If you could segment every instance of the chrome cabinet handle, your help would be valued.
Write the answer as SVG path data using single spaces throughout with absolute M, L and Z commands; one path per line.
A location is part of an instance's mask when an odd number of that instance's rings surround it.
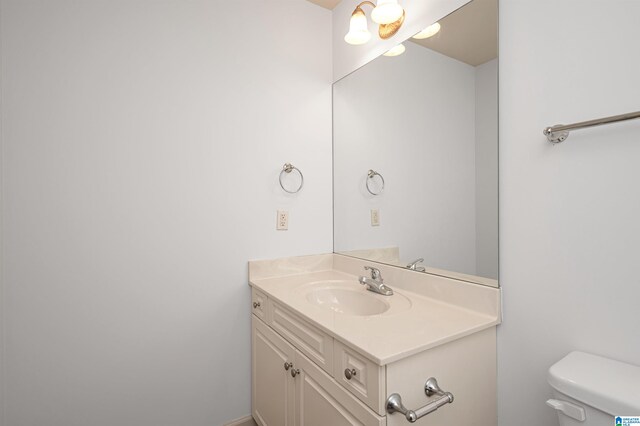
M 293 368 L 293 363 L 287 362 L 286 363 L 285 361 L 284 366 L 285 371 L 288 371 L 292 366 Z
M 390 414 L 398 412 L 404 415 L 407 421 L 413 423 L 422 417 L 436 410 L 445 404 L 452 403 L 455 397 L 449 392 L 442 391 L 439 387 L 436 379 L 432 377 L 428 379 L 425 384 L 424 391 L 427 396 L 438 395 L 439 397 L 426 405 L 415 410 L 409 410 L 404 406 L 400 395 L 396 393 L 390 395 L 386 401 L 386 411 Z
M 294 378 L 298 375 L 300 374 L 300 370 L 298 369 L 296 369 L 292 368 L 291 371 L 291 376 Z
M 260 302 L 253 302 L 253 305 L 254 309 L 255 309 L 261 306 Z
M 355 369 L 345 369 L 344 372 L 345 377 L 347 380 L 351 380 L 352 377 L 355 377 L 357 373 Z

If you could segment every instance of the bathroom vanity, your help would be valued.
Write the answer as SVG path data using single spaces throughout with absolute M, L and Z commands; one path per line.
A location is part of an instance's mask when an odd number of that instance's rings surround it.
M 252 290 L 252 415 L 260 426 L 404 425 L 410 423 L 438 426 L 453 425 L 496 426 L 496 326 L 501 320 L 498 281 L 498 95 L 497 0 L 474 0 L 438 21 L 439 31 L 403 41 L 405 53 L 398 57 L 381 56 L 333 84 L 333 254 L 249 262 L 249 279 Z M 381 278 L 394 294 L 386 296 L 385 292 Z
M 416 424 L 431 425 L 451 424 L 489 426 L 496 425 L 496 362 L 495 327 L 500 321 L 500 290 L 439 276 L 425 274 L 337 254 L 249 262 L 249 277 L 252 293 L 252 415 L 261 426 L 326 425 L 403 425 L 426 411 L 432 411 L 417 420 Z M 386 297 L 369 291 L 359 283 L 359 276 L 368 275 L 363 266 L 377 267 L 386 283 L 395 293 Z M 392 403 L 401 403 L 408 413 L 388 412 L 388 398 L 397 393 Z M 436 378 L 442 392 L 425 392 L 425 384 L 429 378 Z

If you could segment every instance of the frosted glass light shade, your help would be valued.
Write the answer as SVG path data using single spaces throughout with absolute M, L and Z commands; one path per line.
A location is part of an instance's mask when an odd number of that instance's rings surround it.
M 349 32 L 345 35 L 344 40 L 348 43 L 354 45 L 358 45 L 365 44 L 371 38 L 371 34 L 368 30 L 367 25 L 367 19 L 361 8 L 357 8 L 352 15 L 350 22 Z
M 404 12 L 403 8 L 399 5 L 397 0 L 378 0 L 377 5 L 372 12 L 371 18 L 375 23 L 380 24 L 389 24 L 396 21 L 401 18 Z
M 383 54 L 384 56 L 391 57 L 398 56 L 405 52 L 406 48 L 403 44 L 399 44 Z
M 441 25 L 437 22 L 436 22 L 415 35 L 412 37 L 415 39 L 425 39 L 433 36 L 439 32 L 441 28 Z

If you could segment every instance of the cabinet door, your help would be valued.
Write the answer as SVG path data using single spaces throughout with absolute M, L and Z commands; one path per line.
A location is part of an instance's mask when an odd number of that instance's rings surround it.
M 285 370 L 285 363 L 294 362 L 295 352 L 294 348 L 256 317 L 252 315 L 252 415 L 260 426 L 294 426 L 294 391 L 295 382 L 291 375 L 290 370 Z
M 295 378 L 296 385 L 295 389 L 296 407 L 295 411 L 296 421 L 296 426 L 379 426 L 386 425 L 386 419 L 377 415 L 343 388 L 334 380 L 300 352 L 296 352 L 295 367 L 300 372 Z

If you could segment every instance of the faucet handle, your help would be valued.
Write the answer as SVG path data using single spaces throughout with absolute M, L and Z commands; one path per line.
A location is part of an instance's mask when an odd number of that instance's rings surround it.
M 366 266 L 364 266 L 364 269 L 367 270 L 371 271 L 371 278 L 380 282 L 384 282 L 383 281 L 380 270 L 374 267 Z
M 419 258 L 409 263 L 406 267 L 410 269 L 416 269 L 417 264 L 423 262 L 424 262 L 424 258 Z

